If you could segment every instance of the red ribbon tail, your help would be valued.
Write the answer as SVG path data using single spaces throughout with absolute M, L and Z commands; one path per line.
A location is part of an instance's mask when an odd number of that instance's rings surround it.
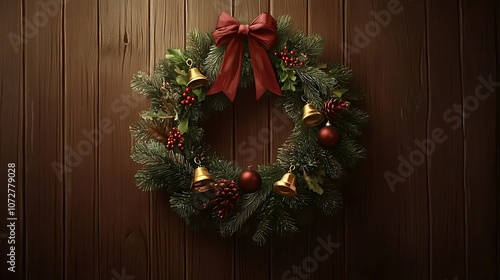
M 230 41 L 227 46 L 224 56 L 219 74 L 210 89 L 207 93 L 207 95 L 212 95 L 217 93 L 222 92 L 232 101 L 234 101 L 239 85 L 242 62 L 243 50 L 243 46 L 241 41 L 236 38 Z
M 254 40 L 250 39 L 249 42 L 252 66 L 254 75 L 256 95 L 257 100 L 268 90 L 273 93 L 279 96 L 283 95 L 275 74 L 274 69 L 269 59 L 266 49 L 262 47 L 259 43 Z

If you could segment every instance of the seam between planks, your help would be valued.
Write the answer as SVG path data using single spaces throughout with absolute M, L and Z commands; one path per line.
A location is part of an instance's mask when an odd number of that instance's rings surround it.
M 425 20 L 425 53 L 427 65 L 427 101 L 428 101 L 427 105 L 426 128 L 426 139 L 430 135 L 428 135 L 430 124 L 431 93 L 430 82 L 430 71 L 429 48 L 429 21 L 428 17 L 429 7 L 429 0 L 424 1 L 425 14 L 424 12 Z M 426 167 L 427 195 L 428 205 L 429 241 L 429 279 L 432 280 L 432 272 L 433 266 L 432 257 L 433 247 L 432 249 L 433 242 L 432 237 L 432 217 L 431 213 L 432 208 L 431 193 L 429 173 L 430 169 L 429 162 L 430 155 L 427 155 L 426 160 Z
M 469 197 L 467 191 L 467 148 L 466 128 L 465 115 L 465 109 L 463 103 L 465 99 L 464 84 L 464 71 L 463 67 L 464 63 L 464 53 L 463 49 L 464 37 L 464 24 L 463 5 L 462 0 L 457 0 L 458 4 L 459 32 L 459 51 L 460 57 L 459 61 L 460 73 L 461 95 L 462 99 L 462 133 L 463 143 L 462 147 L 463 157 L 463 187 L 464 195 L 463 199 L 464 207 L 464 237 L 465 265 L 465 271 L 466 279 L 469 280 L 468 273 L 468 208 L 468 204 L 467 202 Z

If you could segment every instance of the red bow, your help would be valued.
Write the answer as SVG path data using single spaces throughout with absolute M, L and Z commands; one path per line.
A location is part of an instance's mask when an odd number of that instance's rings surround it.
M 267 52 L 275 43 L 277 30 L 277 24 L 275 19 L 268 13 L 262 13 L 249 25 L 242 25 L 229 14 L 222 12 L 218 18 L 216 30 L 212 33 L 216 46 L 227 45 L 221 68 L 218 76 L 207 94 L 208 95 L 224 92 L 229 99 L 233 102 L 239 85 L 243 53 L 243 40 L 246 36 L 248 40 L 255 83 L 256 99 L 259 99 L 264 93 L 266 89 L 280 96 L 282 93 L 269 58 Z

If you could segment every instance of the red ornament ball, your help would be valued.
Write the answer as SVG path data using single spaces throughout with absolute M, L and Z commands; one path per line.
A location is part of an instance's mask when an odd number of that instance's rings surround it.
M 320 145 L 325 149 L 331 149 L 335 148 L 338 144 L 340 140 L 340 135 L 338 129 L 334 127 L 330 126 L 327 125 L 319 130 L 317 137 L 317 139 Z
M 251 193 L 256 191 L 259 190 L 262 184 L 262 180 L 260 175 L 257 171 L 249 169 L 246 170 L 240 173 L 238 180 L 238 184 L 241 190 L 247 193 Z

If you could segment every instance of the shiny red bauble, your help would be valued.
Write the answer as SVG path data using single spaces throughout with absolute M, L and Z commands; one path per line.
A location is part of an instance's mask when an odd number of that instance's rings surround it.
M 238 184 L 241 190 L 246 193 L 251 193 L 256 191 L 259 190 L 262 184 L 262 180 L 260 174 L 256 171 L 254 170 L 248 169 L 240 173 L 238 180 Z
M 340 135 L 338 129 L 334 127 L 330 126 L 327 125 L 319 130 L 317 137 L 317 139 L 320 145 L 325 149 L 331 149 L 335 148 L 338 144 L 340 140 Z

